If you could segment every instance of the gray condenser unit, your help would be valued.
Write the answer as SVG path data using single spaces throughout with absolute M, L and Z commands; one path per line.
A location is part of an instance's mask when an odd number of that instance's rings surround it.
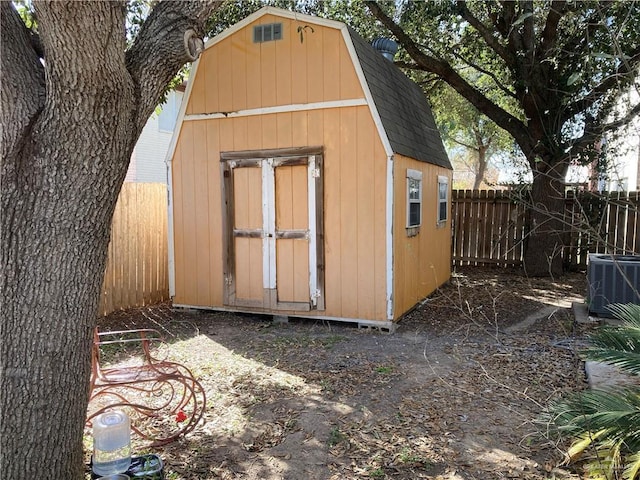
M 587 271 L 589 312 L 598 316 L 611 317 L 611 312 L 607 309 L 607 305 L 615 303 L 631 303 L 640 304 L 640 255 L 624 255 L 590 254 L 588 258 L 588 267 Z

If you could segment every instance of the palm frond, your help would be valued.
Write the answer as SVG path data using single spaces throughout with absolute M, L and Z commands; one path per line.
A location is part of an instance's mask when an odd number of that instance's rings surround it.
M 606 326 L 589 336 L 589 346 L 583 352 L 587 359 L 599 361 L 614 365 L 634 375 L 640 375 L 640 305 L 630 304 L 613 304 L 608 307 L 622 323 L 618 326 Z
M 631 326 L 640 327 L 640 305 L 631 303 L 625 304 L 611 304 L 606 307 L 612 312 L 612 313 L 615 318 Z
M 547 427 L 563 436 L 570 436 L 576 438 L 568 452 L 569 460 L 574 461 L 581 456 L 589 473 L 589 478 L 600 479 L 619 478 L 621 473 L 624 480 L 635 480 L 640 474 L 640 387 L 606 389 L 582 391 L 553 402 L 540 419 L 547 422 Z M 632 374 L 640 375 L 640 305 L 627 304 L 625 305 L 610 305 L 609 308 L 617 319 L 621 321 L 621 325 L 600 328 L 597 332 L 589 337 L 589 347 L 583 351 L 587 359 L 599 361 L 616 366 Z
M 577 440 L 570 446 L 567 452 L 567 455 L 570 461 L 572 462 L 576 460 L 583 454 L 585 450 L 593 444 L 605 431 L 604 430 L 594 433 L 588 432 L 579 436 Z
M 561 435 L 575 436 L 582 438 L 586 435 L 594 436 L 596 431 L 598 437 L 624 443 L 628 450 L 640 449 L 640 396 L 632 389 L 615 392 L 604 390 L 596 390 L 581 392 L 557 401 L 550 405 L 548 419 Z
M 629 351 L 624 351 L 620 349 L 606 348 L 599 348 L 593 347 L 584 351 L 584 352 L 588 360 L 603 362 L 615 366 L 628 373 L 634 375 L 640 375 L 640 353 Z M 640 344 L 637 350 L 637 352 L 640 352 Z
M 635 480 L 638 476 L 640 472 L 640 452 L 636 452 L 626 457 L 626 464 L 625 468 L 623 472 L 623 479 L 628 480 Z
M 640 344 L 640 327 L 632 326 L 625 324 L 618 326 L 609 326 L 603 327 L 588 337 L 590 346 L 609 348 L 617 348 L 624 351 L 635 351 Z

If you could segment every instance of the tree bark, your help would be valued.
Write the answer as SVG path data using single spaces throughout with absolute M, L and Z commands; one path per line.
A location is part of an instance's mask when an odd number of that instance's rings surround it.
M 0 470 L 4 479 L 40 478 L 83 479 L 82 435 L 87 407 L 91 344 L 105 268 L 112 216 L 134 145 L 147 117 L 167 82 L 190 57 L 184 48 L 184 34 L 170 27 L 176 16 L 155 19 L 156 35 L 148 35 L 138 49 L 151 53 L 153 43 L 163 44 L 161 63 L 152 53 L 126 60 L 125 11 L 121 2 L 40 2 L 35 5 L 44 60 L 41 64 L 28 31 L 9 2 L 2 2 L 2 123 L 1 260 L 0 290 L 2 294 L 0 405 L 3 414 L 0 429 Z M 164 12 L 185 10 L 191 15 L 182 16 L 179 25 L 201 31 L 204 20 L 218 2 L 167 2 Z M 148 64 L 164 65 L 158 72 Z
M 478 164 L 478 168 L 475 176 L 473 188 L 475 190 L 479 189 L 484 179 L 486 172 L 486 148 L 484 146 L 477 148 Z
M 478 167 L 475 176 L 473 189 L 477 190 L 485 179 L 487 167 L 487 152 L 491 143 L 491 138 L 485 143 L 484 139 L 476 127 L 473 130 L 476 146 L 475 150 L 477 151 L 477 163 Z
M 44 104 L 21 139 L 20 146 L 3 159 L 3 165 L 16 167 L 13 171 L 3 168 L 2 203 L 2 233 L 3 297 L 2 348 L 3 372 L 1 392 L 2 420 L 2 478 L 36 478 L 45 473 L 56 478 L 80 478 L 82 474 L 82 435 L 88 395 L 91 335 L 95 320 L 106 259 L 111 217 L 133 145 L 134 87 L 124 67 L 124 12 L 118 3 L 98 2 L 90 6 L 86 4 L 36 5 L 41 37 L 46 55 L 47 90 Z M 93 20 L 92 28 L 83 28 L 87 19 Z
M 534 164 L 539 168 L 534 169 L 534 175 L 530 198 L 528 202 L 524 260 L 524 267 L 528 276 L 546 276 L 557 277 L 563 274 L 563 261 L 562 254 L 565 243 L 565 223 L 563 218 L 565 206 L 564 199 L 564 180 L 568 163 L 562 161 L 555 163 L 553 168 L 547 168 L 548 164 L 541 160 Z

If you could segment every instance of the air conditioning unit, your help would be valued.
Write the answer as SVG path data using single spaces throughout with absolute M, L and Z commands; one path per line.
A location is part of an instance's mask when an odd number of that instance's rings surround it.
M 640 304 L 640 255 L 624 255 L 590 254 L 588 258 L 587 278 L 588 282 L 588 296 L 589 312 L 595 315 L 605 317 L 612 317 L 611 313 L 607 308 L 608 304 L 619 303 L 631 303 Z

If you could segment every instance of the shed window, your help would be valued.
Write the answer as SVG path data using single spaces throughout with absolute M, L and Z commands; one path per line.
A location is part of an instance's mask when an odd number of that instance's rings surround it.
M 274 23 L 268 24 L 255 26 L 253 32 L 254 32 L 253 39 L 254 43 L 260 43 L 282 39 L 282 23 Z
M 422 216 L 422 172 L 415 170 L 407 169 L 407 220 L 406 227 L 410 231 L 406 232 L 410 235 L 414 235 L 418 233 L 418 228 L 421 224 Z
M 449 181 L 448 177 L 442 176 L 438 176 L 438 226 L 442 226 L 446 222 L 448 218 L 448 204 L 449 190 L 448 185 Z

